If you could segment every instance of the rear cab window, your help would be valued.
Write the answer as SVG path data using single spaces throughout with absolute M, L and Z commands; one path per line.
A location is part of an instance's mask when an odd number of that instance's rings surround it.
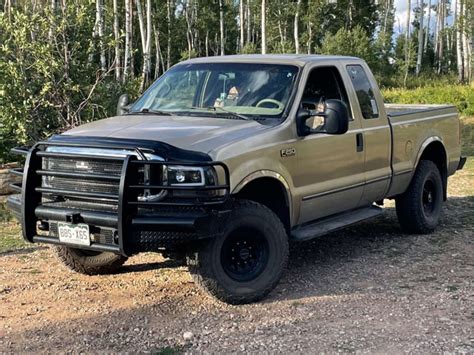
M 347 65 L 347 71 L 352 83 L 357 96 L 362 115 L 364 119 L 373 119 L 379 117 L 379 110 L 375 96 L 374 90 L 372 86 L 366 73 L 361 65 Z

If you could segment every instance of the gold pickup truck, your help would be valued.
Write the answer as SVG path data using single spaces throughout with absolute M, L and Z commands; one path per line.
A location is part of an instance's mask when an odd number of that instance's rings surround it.
M 87 274 L 114 273 L 130 255 L 147 251 L 159 252 L 168 257 L 186 259 L 194 279 L 210 293 L 223 301 L 235 304 L 261 300 L 276 286 L 287 264 L 289 241 L 307 240 L 383 213 L 383 199 L 395 199 L 398 218 L 403 230 L 412 233 L 431 233 L 437 226 L 447 188 L 448 178 L 465 164 L 460 149 L 460 125 L 456 107 L 431 105 L 385 105 L 372 73 L 364 61 L 354 57 L 303 55 L 244 55 L 194 59 L 177 64 L 155 82 L 135 103 L 129 104 L 126 96 L 121 97 L 117 116 L 83 125 L 28 148 L 16 148 L 15 152 L 26 155 L 24 169 L 14 169 L 12 173 L 23 176 L 22 183 L 12 186 L 20 193 L 9 198 L 8 203 L 22 223 L 23 235 L 26 241 L 55 244 L 58 256 L 70 269 Z

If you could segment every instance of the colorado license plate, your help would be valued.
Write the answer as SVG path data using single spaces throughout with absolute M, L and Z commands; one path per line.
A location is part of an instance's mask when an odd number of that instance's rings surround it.
M 83 245 L 90 246 L 90 239 L 89 226 L 85 224 L 74 224 L 59 222 L 58 225 L 58 233 L 60 242 L 71 244 Z

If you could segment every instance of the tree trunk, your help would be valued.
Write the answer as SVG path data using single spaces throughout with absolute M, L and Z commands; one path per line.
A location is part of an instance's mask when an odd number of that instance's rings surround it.
M 156 79 L 159 77 L 160 73 L 161 52 L 161 51 L 159 38 L 160 34 L 155 24 L 153 24 L 153 29 L 155 44 L 155 68 L 154 79 Z
M 244 47 L 245 40 L 244 35 L 245 24 L 244 5 L 244 0 L 239 0 L 239 19 L 240 39 L 240 52 L 242 52 Z
M 419 0 L 420 7 L 419 29 L 418 36 L 418 49 L 417 56 L 416 71 L 416 75 L 418 76 L 421 70 L 423 55 L 424 38 L 423 35 L 424 29 L 423 25 L 424 19 L 424 5 L 423 0 Z
M 143 59 L 142 78 L 140 90 L 142 93 L 147 86 L 149 81 L 151 69 L 151 33 L 152 29 L 151 16 L 151 0 L 147 0 L 146 5 L 146 31 L 144 35 L 145 40 L 143 50 Z M 140 3 L 141 0 L 137 0 L 137 4 Z M 139 30 L 142 31 L 142 28 Z M 143 23 L 143 17 L 142 20 Z
M 458 78 L 458 83 L 464 83 L 464 69 L 463 52 L 462 29 L 463 31 L 461 18 L 462 16 L 462 5 L 461 0 L 456 0 L 455 13 L 455 22 L 456 44 L 456 56 L 457 60 Z
M 307 28 L 308 32 L 307 49 L 307 54 L 311 54 L 312 52 L 312 48 L 313 30 L 312 32 L 313 25 L 311 21 L 308 21 Z
M 411 0 L 407 0 L 407 5 L 408 3 L 407 10 L 406 32 L 405 35 L 405 69 L 404 86 L 406 86 L 406 83 L 408 75 L 410 64 L 410 28 L 411 6 Z
M 96 0 L 96 5 L 97 27 L 97 33 L 99 40 L 100 58 L 100 62 L 101 70 L 105 72 L 106 70 L 106 66 L 107 66 L 105 53 L 104 42 L 104 27 L 103 4 L 103 0 Z
M 120 82 L 121 76 L 121 64 L 120 41 L 119 24 L 118 9 L 118 0 L 113 0 L 113 17 L 114 23 L 113 27 L 115 44 L 115 57 L 114 61 L 115 63 L 115 79 Z
M 294 20 L 294 33 L 295 49 L 295 53 L 298 54 L 300 53 L 299 32 L 299 14 L 301 2 L 301 0 L 297 0 L 296 9 Z
M 262 0 L 261 5 L 261 53 L 266 55 L 267 51 L 266 34 L 266 0 Z
M 462 32 L 463 54 L 464 80 L 465 83 L 469 83 L 471 74 L 470 50 L 469 51 L 470 42 L 468 39 L 468 23 L 467 10 L 468 4 L 466 0 L 464 0 L 464 3 L 462 7 L 462 13 L 463 25 Z
M 428 45 L 428 43 L 430 35 L 431 16 L 431 0 L 428 0 L 428 10 L 427 23 L 425 32 L 424 51 L 426 53 Z
M 220 29 L 220 54 L 221 56 L 225 55 L 225 51 L 224 34 L 224 15 L 223 0 L 219 0 L 219 9 Z
M 124 83 L 130 76 L 131 56 L 132 49 L 131 28 L 131 12 L 132 8 L 131 1 L 133 0 L 125 0 L 125 49 L 124 60 L 123 79 Z
M 251 15 L 250 0 L 247 0 L 247 9 L 246 7 L 247 13 L 247 42 L 245 43 L 249 44 L 251 41 Z
M 146 52 L 145 51 L 146 41 L 146 36 L 144 20 L 143 15 L 141 0 L 135 0 L 136 3 L 137 13 L 139 24 L 140 37 L 141 41 L 142 49 L 142 53 Z
M 51 23 L 49 28 L 48 37 L 50 43 L 52 44 L 54 41 L 54 19 L 56 11 L 56 0 L 51 0 Z M 5 13 L 10 13 L 6 10 L 10 11 L 9 8 L 7 8 L 8 5 L 11 6 L 10 0 L 6 0 L 5 5 Z
M 171 6 L 170 1 L 172 0 L 167 0 L 167 66 L 166 64 L 167 70 L 170 68 L 171 62 Z
M 445 15 L 445 0 L 439 0 L 439 6 L 438 4 L 439 10 L 438 8 L 439 12 L 440 19 L 439 17 L 438 38 L 438 53 L 437 51 L 438 68 L 437 70 L 438 74 L 441 74 L 443 69 L 444 43 L 443 36 L 444 29 Z

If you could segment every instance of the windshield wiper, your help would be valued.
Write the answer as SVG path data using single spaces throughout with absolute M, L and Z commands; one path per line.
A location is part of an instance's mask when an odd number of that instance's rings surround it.
M 205 110 L 212 111 L 216 112 L 216 113 L 220 111 L 221 112 L 229 115 L 233 117 L 233 118 L 237 118 L 243 120 L 251 120 L 251 118 L 225 109 L 221 107 L 210 106 L 206 107 L 196 107 L 194 106 L 189 108 L 196 110 Z
M 132 111 L 128 113 L 127 114 L 127 115 L 138 114 L 146 114 L 159 115 L 170 116 L 174 116 L 174 114 L 170 112 L 166 111 L 155 110 L 147 108 L 144 108 L 139 111 Z

